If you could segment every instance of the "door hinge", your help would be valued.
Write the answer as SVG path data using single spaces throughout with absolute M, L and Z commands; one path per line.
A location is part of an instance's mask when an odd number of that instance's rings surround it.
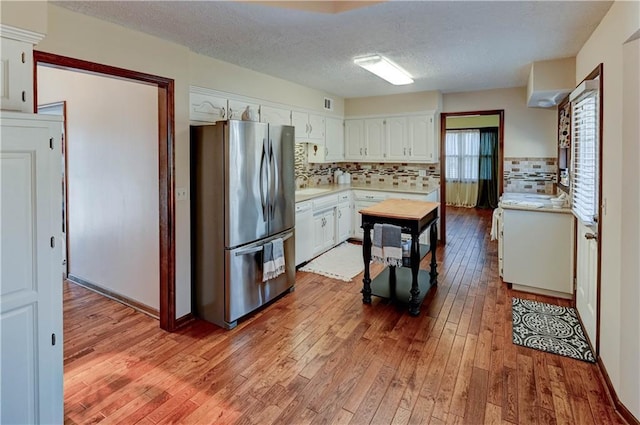
M 54 139 L 52 136 L 49 141 L 50 143 L 50 149 L 53 150 L 54 148 Z

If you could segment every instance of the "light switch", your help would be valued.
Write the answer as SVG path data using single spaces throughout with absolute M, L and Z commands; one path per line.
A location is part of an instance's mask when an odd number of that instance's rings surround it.
M 180 187 L 175 189 L 175 197 L 177 201 L 184 201 L 188 200 L 188 198 L 187 189 L 183 187 Z

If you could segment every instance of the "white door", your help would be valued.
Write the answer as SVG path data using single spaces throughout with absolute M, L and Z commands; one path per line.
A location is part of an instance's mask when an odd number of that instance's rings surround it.
M 262 105 L 264 106 L 260 106 L 260 122 L 262 122 L 279 125 L 291 125 L 291 111 L 285 109 L 272 107 Z
M 63 423 L 62 300 L 61 233 L 61 119 L 52 117 L 44 118 L 35 115 L 2 112 L 0 161 L 1 177 L 1 282 L 0 315 L 1 337 L 1 392 L 0 423 L 12 424 Z
M 397 160 L 401 161 L 406 160 L 409 155 L 408 153 L 407 144 L 408 139 L 407 134 L 407 117 L 394 117 L 386 119 L 386 140 L 388 148 L 388 160 Z
M 367 160 L 385 159 L 386 154 L 385 141 L 386 137 L 385 132 L 385 119 L 365 119 L 364 135 L 365 133 L 364 141 L 364 155 Z
M 596 327 L 597 319 L 597 272 L 598 245 L 594 231 L 579 220 L 578 221 L 577 229 L 576 280 L 576 306 L 581 318 L 587 334 L 593 346 L 595 347 L 597 331 Z
M 408 154 L 411 160 L 434 161 L 435 154 L 434 141 L 434 125 L 432 116 L 418 116 L 414 117 L 409 117 L 409 150 Z
M 343 121 L 339 119 L 327 117 L 325 123 L 326 128 L 325 139 L 325 146 L 326 152 L 325 157 L 325 161 L 330 162 L 335 162 L 344 160 L 344 128 Z

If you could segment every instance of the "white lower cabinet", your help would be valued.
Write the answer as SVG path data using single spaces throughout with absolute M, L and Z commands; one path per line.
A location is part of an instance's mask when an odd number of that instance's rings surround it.
M 296 236 L 295 243 L 295 262 L 297 266 L 309 260 L 313 257 L 313 240 L 309 236 L 314 232 L 313 219 L 312 202 L 308 201 L 296 203 L 295 212 L 295 232 Z
M 335 233 L 336 223 L 335 219 L 336 215 L 335 208 L 331 208 L 320 213 L 314 213 L 313 226 L 313 256 L 317 255 L 331 248 L 336 245 Z
M 340 194 L 336 210 L 337 214 L 336 221 L 336 232 L 337 244 L 345 241 L 352 236 L 352 197 L 350 192 Z

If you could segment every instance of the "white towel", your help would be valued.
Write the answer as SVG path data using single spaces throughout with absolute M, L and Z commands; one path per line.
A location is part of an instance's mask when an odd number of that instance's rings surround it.
M 498 238 L 498 231 L 499 233 L 498 225 L 498 221 L 501 219 L 502 215 L 502 209 L 500 208 L 496 208 L 493 212 L 492 218 L 491 235 L 491 240 L 497 240 Z
M 285 271 L 285 264 L 283 242 L 282 238 L 278 238 L 263 244 L 263 282 L 273 279 L 281 274 Z
M 387 224 L 374 224 L 374 234 L 372 242 L 372 259 L 373 261 L 382 263 L 388 266 L 402 266 L 402 250 L 401 227 Z

